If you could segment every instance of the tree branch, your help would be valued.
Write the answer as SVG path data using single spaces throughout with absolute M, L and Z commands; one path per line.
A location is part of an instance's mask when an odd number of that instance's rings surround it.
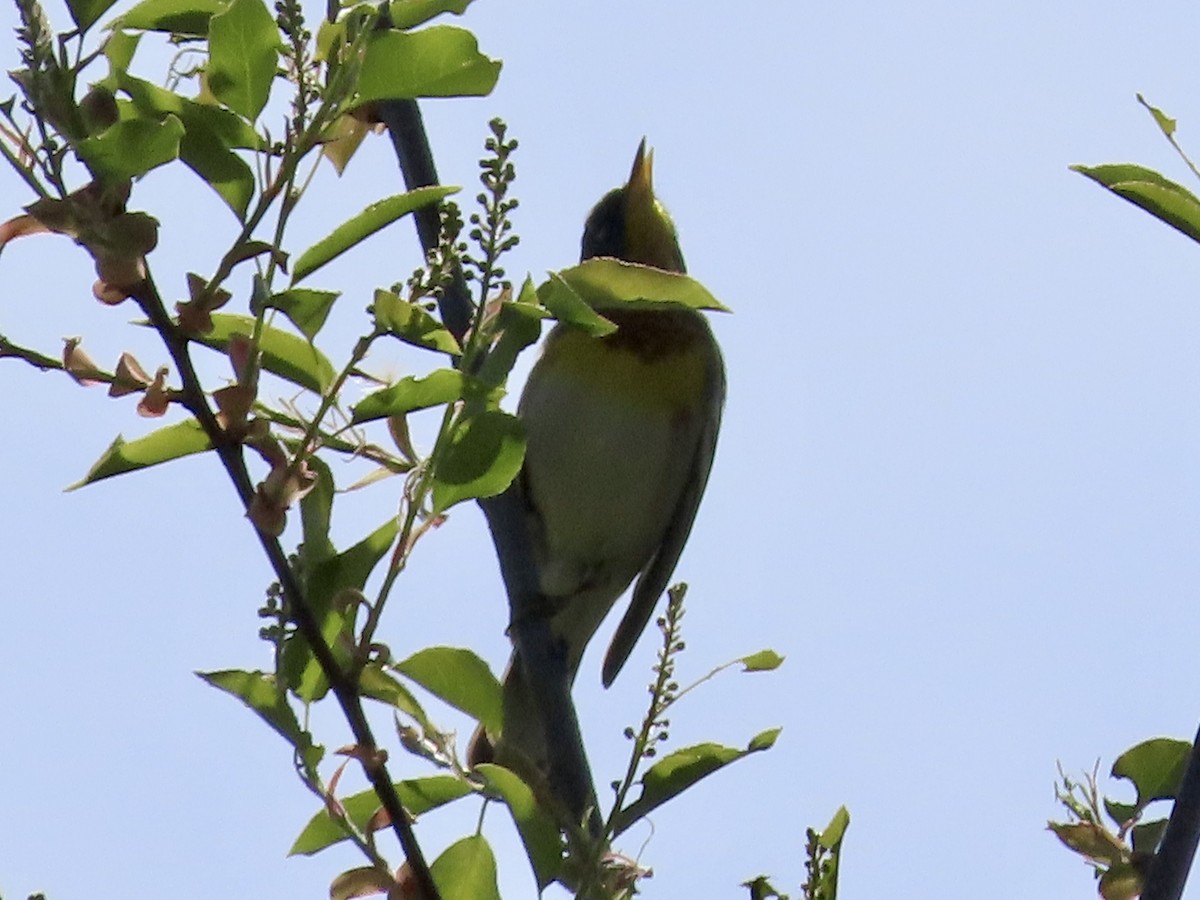
M 1160 846 L 1151 861 L 1145 885 L 1141 896 L 1142 900 L 1179 900 L 1182 896 L 1200 839 L 1200 731 L 1198 731 L 1180 787 Z
M 61 361 L 43 354 L 37 351 L 14 344 L 5 337 L 0 334 L 0 359 L 7 358 L 19 359 L 42 371 L 61 370 L 65 368 Z
M 590 807 L 589 828 L 597 834 L 603 825 L 596 809 L 594 785 L 570 691 L 571 681 L 565 653 L 561 653 L 544 612 L 539 578 L 527 524 L 527 512 L 516 481 L 503 494 L 478 500 L 493 538 L 510 607 L 509 634 L 532 695 L 537 698 L 549 732 L 556 736 L 549 744 L 549 779 L 557 797 L 564 801 L 575 815 Z M 390 100 L 377 103 L 376 114 L 387 125 L 408 190 L 440 183 L 419 107 L 415 100 Z M 473 309 L 460 266 L 456 265 L 450 286 L 438 298 L 443 322 L 460 343 L 472 320 Z M 415 212 L 418 235 L 426 254 L 438 247 L 440 220 L 436 207 L 428 206 Z
M 417 100 L 385 100 L 377 104 L 375 112 L 388 129 L 407 189 L 439 185 L 439 179 Z M 455 265 L 450 285 L 439 296 L 439 308 L 443 323 L 460 343 L 471 323 L 473 310 L 461 266 Z M 413 213 L 423 252 L 428 254 L 438 247 L 441 227 L 438 205 L 425 205 Z
M 436 900 L 439 896 L 430 871 L 379 750 L 362 706 L 356 679 L 341 668 L 322 635 L 320 625 L 307 603 L 302 589 L 278 540 L 255 528 L 255 532 L 287 599 L 291 616 L 299 632 L 309 645 L 345 715 L 357 744 L 363 752 L 360 760 L 366 775 L 385 809 L 412 871 L 425 897 Z M 164 342 L 179 372 L 183 386 L 181 402 L 195 417 L 213 445 L 247 512 L 256 493 L 244 459 L 241 445 L 231 439 L 220 426 L 209 404 L 190 358 L 188 339 L 169 317 L 156 286 L 148 274 L 132 295 Z

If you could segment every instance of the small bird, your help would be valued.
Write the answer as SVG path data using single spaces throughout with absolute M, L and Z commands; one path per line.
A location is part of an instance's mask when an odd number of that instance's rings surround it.
M 725 375 L 720 351 L 703 315 L 687 308 L 605 308 L 600 312 L 618 326 L 616 333 L 598 338 L 564 323 L 553 328 L 522 394 L 518 412 L 527 436 L 526 458 L 518 482 L 541 589 L 538 614 L 548 616 L 552 655 L 565 661 L 565 692 L 573 684 L 586 646 L 614 604 L 636 578 L 632 600 L 613 637 L 602 668 L 602 684 L 609 686 L 622 668 L 666 588 L 690 532 L 712 465 L 725 394 Z M 515 651 L 505 676 L 503 728 L 494 746 L 479 732 L 468 757 L 474 762 L 491 759 L 554 785 L 568 784 L 558 799 L 578 824 L 596 800 L 581 745 L 577 754 L 582 772 L 554 772 L 569 758 L 555 745 L 578 740 L 577 724 L 563 721 L 530 688 L 523 661 Z M 672 220 L 652 191 L 653 155 L 641 141 L 628 183 L 604 196 L 589 214 L 582 239 L 581 258 L 610 257 L 683 274 L 685 266 Z

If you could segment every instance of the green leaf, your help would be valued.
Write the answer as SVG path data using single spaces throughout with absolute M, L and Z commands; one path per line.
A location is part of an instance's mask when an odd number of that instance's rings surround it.
M 236 697 L 258 715 L 300 753 L 310 772 L 314 772 L 323 755 L 323 748 L 313 743 L 310 734 L 301 727 L 291 707 L 272 676 L 256 671 L 226 670 L 214 672 L 197 672 L 198 676 L 211 685 Z
M 348 588 L 362 590 L 371 573 L 396 539 L 400 527 L 395 517 L 391 517 L 366 537 L 347 550 L 318 564 L 315 568 L 306 573 L 306 585 L 310 603 L 326 603 L 339 591 Z
M 1131 863 L 1121 863 L 1114 865 L 1100 877 L 1098 889 L 1103 900 L 1135 900 L 1143 891 L 1143 876 L 1138 867 Z
M 305 572 L 305 597 L 316 618 L 322 622 L 322 636 L 340 661 L 348 662 L 349 650 L 339 637 L 350 632 L 356 614 L 356 609 L 339 609 L 333 601 L 344 590 L 362 590 L 374 568 L 395 540 L 399 526 L 394 516 L 357 544 L 342 553 L 319 562 Z M 324 696 L 329 688 L 327 678 L 302 635 L 295 633 L 286 642 L 280 669 L 289 684 L 304 701 L 314 701 Z
M 818 837 L 818 844 L 830 853 L 817 876 L 819 897 L 836 898 L 841 848 L 850 819 L 847 809 L 843 805 L 836 812 L 829 823 Z
M 311 650 L 311 645 L 299 632 L 295 632 L 286 640 L 280 672 L 287 680 L 288 686 L 303 702 L 310 703 L 322 699 L 328 692 L 330 687 L 327 675 Z M 330 603 L 325 608 L 321 616 L 321 636 L 324 643 L 330 650 L 338 667 L 344 670 L 351 664 L 355 622 L 358 614 L 358 605 L 349 603 L 345 605 Z M 339 594 L 334 597 L 343 598 L 347 595 Z
M 481 834 L 464 838 L 447 848 L 432 864 L 431 872 L 441 900 L 500 900 L 496 877 L 496 864 L 491 848 Z
M 1123 844 L 1101 826 L 1093 823 L 1079 822 L 1070 824 L 1050 822 L 1047 827 L 1071 850 L 1092 860 L 1109 865 L 1116 865 L 1124 861 L 1127 851 Z
M 741 886 L 750 889 L 750 900 L 787 900 L 787 896 L 780 893 L 772 884 L 766 876 L 760 875 L 749 881 L 743 882 Z
M 365 866 L 351 869 L 338 874 L 330 884 L 329 893 L 330 900 L 346 900 L 386 893 L 395 886 L 396 880 L 391 874 L 373 866 Z
M 396 670 L 447 703 L 471 716 L 491 731 L 499 732 L 502 721 L 502 688 L 486 663 L 469 649 L 446 647 L 431 647 L 420 651 L 394 666 Z
M 757 734 L 743 750 L 709 742 L 678 750 L 661 759 L 647 770 L 641 779 L 642 791 L 638 799 L 617 813 L 614 824 L 614 836 L 618 835 L 655 809 L 714 772 L 752 753 L 768 749 L 773 745 L 781 729 L 775 728 Z
M 358 104 L 390 99 L 406 99 L 423 97 L 484 96 L 492 92 L 502 64 L 479 53 L 476 38 L 469 31 L 449 26 L 433 26 L 416 32 L 390 30 L 377 32 L 368 42 L 360 73 Z
M 72 18 L 80 32 L 86 32 L 117 0 L 67 0 L 68 9 Z
M 1200 201 L 1187 189 L 1151 170 L 1132 164 L 1117 164 L 1091 167 L 1077 165 L 1070 168 L 1102 185 L 1117 195 L 1138 206 L 1195 241 L 1200 242 Z
M 303 288 L 293 288 L 272 295 L 267 305 L 282 312 L 311 342 L 323 326 L 334 302 L 339 298 L 340 292 L 326 291 Z
M 463 397 L 467 378 L 457 370 L 439 369 L 422 378 L 406 376 L 395 384 L 370 394 L 353 407 L 351 422 L 357 424 L 454 402 Z
M 750 672 L 771 671 L 778 668 L 784 661 L 784 657 L 769 649 L 765 649 L 756 653 L 744 657 L 739 661 L 744 665 L 743 672 Z
M 230 0 L 229 4 L 212 16 L 209 26 L 209 52 L 206 73 L 208 87 L 223 104 L 249 121 L 254 121 L 265 107 L 277 69 L 280 46 L 280 35 L 273 16 L 261 0 Z
M 302 571 L 309 571 L 335 554 L 335 548 L 329 537 L 332 507 L 335 491 L 334 481 L 329 466 L 315 454 L 307 459 L 308 468 L 317 476 L 312 488 L 300 501 L 303 540 L 299 549 Z
M 179 157 L 181 140 L 184 134 L 184 124 L 175 116 L 167 116 L 161 122 L 143 118 L 120 120 L 99 135 L 80 141 L 77 150 L 88 167 L 95 175 L 117 180 L 138 177 L 153 169 Z
M 198 37 L 207 36 L 210 18 L 224 7 L 224 0 L 143 0 L 108 26 L 113 29 L 121 28 L 165 32 Z
M 532 790 L 513 772 L 495 764 L 481 764 L 474 770 L 484 781 L 489 791 L 498 795 L 508 807 L 519 833 L 534 872 L 539 892 L 556 879 L 562 868 L 564 846 L 559 827 L 555 819 L 538 804 Z
M 571 286 L 559 273 L 551 273 L 548 280 L 537 289 L 538 298 L 544 307 L 560 322 L 583 330 L 593 337 L 603 337 L 616 332 L 617 326 L 613 322 L 597 313 Z
M 194 128 L 186 132 L 180 148 L 180 159 L 191 169 L 230 207 L 239 220 L 243 220 L 256 188 L 255 177 L 248 164 L 232 150 L 226 146 L 212 133 L 199 128 Z
M 523 462 L 526 442 L 523 427 L 515 416 L 496 410 L 485 410 L 458 423 L 449 439 L 449 446 L 437 456 L 433 471 L 432 497 L 434 509 L 440 513 L 464 500 L 497 495 L 506 490 L 520 470 Z
M 1149 856 L 1156 851 L 1166 829 L 1167 819 L 1157 819 L 1135 825 L 1131 830 L 1132 840 L 1132 847 L 1135 853 L 1143 853 Z
M 819 842 L 825 849 L 836 850 L 842 842 L 850 821 L 848 810 L 843 806 L 838 809 L 825 829 L 820 833 Z
M 105 41 L 103 47 L 104 56 L 108 59 L 111 73 L 114 76 L 124 73 L 131 63 L 141 38 L 141 34 L 132 34 L 117 30 L 111 33 Z
M 398 29 L 410 29 L 446 12 L 461 15 L 473 0 L 393 0 L 388 6 L 391 27 Z
M 654 309 L 681 307 L 696 310 L 730 311 L 700 284 L 686 275 L 610 258 L 591 258 L 574 267 L 551 273 L 550 279 L 538 288 L 539 299 L 550 309 L 552 302 L 557 302 L 564 285 L 590 308 L 596 310 L 619 308 Z
M 1176 120 L 1166 115 L 1159 109 L 1155 107 L 1146 101 L 1140 92 L 1136 96 L 1139 103 L 1145 107 L 1151 114 L 1160 129 L 1166 137 L 1172 138 L 1175 132 L 1177 123 Z
M 251 126 L 236 114 L 219 106 L 193 100 L 121 71 L 116 73 L 109 79 L 112 88 L 126 93 L 134 107 L 143 116 L 164 118 L 168 115 L 174 115 L 182 121 L 188 134 L 198 131 L 209 133 L 224 146 L 229 148 L 252 149 L 262 146 L 262 141 Z
M 537 303 L 537 296 L 531 279 L 527 276 L 517 301 L 502 301 L 496 321 L 499 336 L 476 375 L 485 384 L 493 386 L 503 385 L 512 369 L 519 354 L 527 347 L 535 343 L 540 336 L 542 320 L 548 315 Z
M 239 219 L 243 218 L 256 188 L 255 177 L 249 166 L 233 149 L 256 148 L 261 143 L 253 129 L 236 114 L 217 105 L 196 102 L 118 70 L 109 80 L 112 87 L 124 91 L 140 115 L 161 120 L 172 114 L 183 122 L 185 131 L 179 147 L 179 158 L 214 190 L 230 207 Z
M 420 188 L 373 203 L 356 216 L 340 225 L 330 234 L 301 254 L 294 265 L 292 284 L 296 284 L 323 266 L 401 217 L 415 210 L 436 202 L 458 191 L 456 187 L 437 186 Z
M 196 420 L 189 419 L 157 430 L 143 437 L 127 442 L 119 435 L 82 480 L 70 486 L 69 491 L 110 477 L 145 468 L 211 449 L 211 443 Z
M 1134 818 L 1140 812 L 1140 808 L 1135 804 L 1127 804 L 1121 803 L 1105 798 L 1103 802 L 1106 812 L 1115 824 L 1120 827 Z
M 754 736 L 749 743 L 747 749 L 746 753 L 756 752 L 769 749 L 773 746 L 782 730 L 782 728 L 778 727 L 772 729 L 768 729 Z
M 467 782 L 451 775 L 437 775 L 407 780 L 395 784 L 400 801 L 408 812 L 417 816 L 471 793 L 472 789 Z M 327 810 L 322 810 L 309 821 L 290 849 L 288 855 L 311 855 L 346 839 L 345 831 L 333 819 Z M 365 830 L 372 816 L 382 806 L 374 790 L 367 790 L 339 800 L 348 818 L 361 830 Z
M 374 316 L 376 325 L 379 329 L 411 345 L 456 356 L 461 355 L 461 349 L 457 341 L 444 326 L 420 306 L 403 300 L 392 292 L 376 290 L 371 310 Z
M 402 683 L 385 671 L 379 663 L 371 663 L 364 667 L 359 680 L 359 686 L 363 696 L 389 705 L 413 719 L 428 734 L 437 730 L 416 698 Z
M 320 394 L 325 392 L 334 381 L 336 374 L 330 361 L 305 339 L 273 327 L 264 325 L 259 345 L 261 352 L 263 369 L 284 379 Z M 214 328 L 209 334 L 195 336 L 195 340 L 217 350 L 226 351 L 234 334 L 249 336 L 254 332 L 254 318 L 241 315 L 217 313 L 211 316 Z
M 1164 738 L 1158 738 L 1145 741 L 1126 751 L 1114 763 L 1111 773 L 1113 777 L 1125 778 L 1133 782 L 1137 791 L 1137 804 L 1142 807 L 1158 799 L 1174 799 L 1181 783 L 1191 750 L 1190 742 Z

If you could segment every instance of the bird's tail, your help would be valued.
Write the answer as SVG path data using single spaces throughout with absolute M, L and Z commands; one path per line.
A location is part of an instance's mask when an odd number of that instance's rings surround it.
M 468 746 L 467 759 L 471 766 L 492 762 L 514 771 L 532 788 L 539 801 L 566 824 L 585 825 L 588 831 L 596 833 L 601 825 L 593 782 L 570 695 L 569 678 L 544 666 L 531 679 L 518 653 L 513 653 L 503 679 L 503 728 L 499 735 L 488 734 L 482 725 L 477 728 Z

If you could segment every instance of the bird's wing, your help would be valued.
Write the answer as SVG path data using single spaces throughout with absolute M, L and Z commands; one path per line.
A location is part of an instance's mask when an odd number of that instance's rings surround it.
M 605 687 L 610 685 L 624 665 L 652 615 L 659 599 L 666 588 L 691 531 L 706 485 L 713 462 L 725 397 L 725 377 L 723 363 L 714 343 L 713 367 L 709 374 L 710 404 L 704 415 L 703 425 L 694 452 L 689 475 L 670 521 L 662 542 L 643 570 L 634 589 L 632 600 L 617 628 L 603 663 L 602 680 Z

